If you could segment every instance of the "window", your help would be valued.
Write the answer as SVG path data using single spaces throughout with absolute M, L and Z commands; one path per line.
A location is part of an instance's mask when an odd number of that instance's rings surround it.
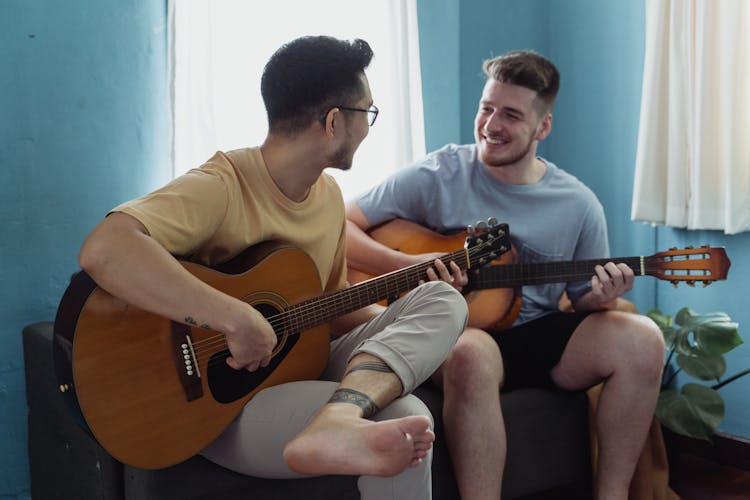
M 750 3 L 744 0 L 649 0 L 646 4 L 646 51 L 632 213 L 632 219 L 690 229 L 718 229 L 730 234 L 750 230 L 750 76 Z
M 267 132 L 266 116 L 260 93 L 260 75 L 269 56 L 285 42 L 301 36 L 324 34 L 346 39 L 361 38 L 369 42 L 375 54 L 367 73 L 375 103 L 380 110 L 377 122 L 355 156 L 353 168 L 347 172 L 331 170 L 348 198 L 373 185 L 393 171 L 425 153 L 416 15 L 416 0 L 389 0 L 374 2 L 363 0 L 320 0 L 315 2 L 288 0 L 258 3 L 241 0 L 172 0 L 169 5 L 173 34 L 169 37 L 172 42 L 174 141 L 174 174 L 178 175 L 201 164 L 217 150 L 227 150 L 261 144 Z

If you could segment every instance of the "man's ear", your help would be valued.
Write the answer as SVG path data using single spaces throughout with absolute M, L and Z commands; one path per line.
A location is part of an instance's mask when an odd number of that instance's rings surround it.
M 551 112 L 545 115 L 541 122 L 535 138 L 537 141 L 541 141 L 545 139 L 551 132 L 552 122 L 552 116 Z
M 339 108 L 333 107 L 320 119 L 326 134 L 331 136 L 335 133 L 335 128 L 340 117 L 340 112 Z

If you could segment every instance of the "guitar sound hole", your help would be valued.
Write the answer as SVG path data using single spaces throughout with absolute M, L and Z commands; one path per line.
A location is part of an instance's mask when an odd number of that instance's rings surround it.
M 279 339 L 269 365 L 252 372 L 245 370 L 235 370 L 227 365 L 226 358 L 229 354 L 228 350 L 220 351 L 213 355 L 208 365 L 208 386 L 215 400 L 221 403 L 230 403 L 242 398 L 262 384 L 274 371 L 297 342 L 299 335 L 288 335 L 283 324 L 276 324 L 270 320 Z M 261 303 L 252 305 L 267 319 L 277 315 L 280 311 L 271 304 Z

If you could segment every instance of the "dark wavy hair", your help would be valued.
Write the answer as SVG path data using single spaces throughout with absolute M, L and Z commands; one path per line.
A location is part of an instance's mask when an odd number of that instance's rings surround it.
M 560 74 L 554 64 L 539 54 L 529 50 L 523 50 L 509 52 L 483 62 L 483 71 L 486 76 L 502 83 L 507 83 L 524 87 L 536 92 L 542 104 L 540 111 L 547 112 L 551 111 L 553 105 L 559 89 L 560 81 Z
M 328 108 L 337 105 L 351 105 L 352 101 L 360 99 L 364 91 L 361 84 L 360 76 L 370 63 L 373 53 L 368 43 L 360 39 L 349 41 L 326 36 L 305 36 L 286 43 L 275 52 L 265 66 L 261 81 L 261 92 L 267 112 L 269 130 L 275 133 L 292 134 L 307 127 Z

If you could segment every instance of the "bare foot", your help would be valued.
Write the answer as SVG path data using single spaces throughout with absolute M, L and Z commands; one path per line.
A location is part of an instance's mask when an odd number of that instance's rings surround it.
M 393 476 L 419 464 L 427 454 L 435 438 L 434 433 L 429 429 L 430 422 L 427 416 L 413 416 L 376 422 L 361 418 L 344 405 L 333 404 L 325 407 L 300 434 L 287 444 L 284 451 L 284 460 L 293 471 L 303 474 L 318 475 L 334 474 L 357 475 Z

